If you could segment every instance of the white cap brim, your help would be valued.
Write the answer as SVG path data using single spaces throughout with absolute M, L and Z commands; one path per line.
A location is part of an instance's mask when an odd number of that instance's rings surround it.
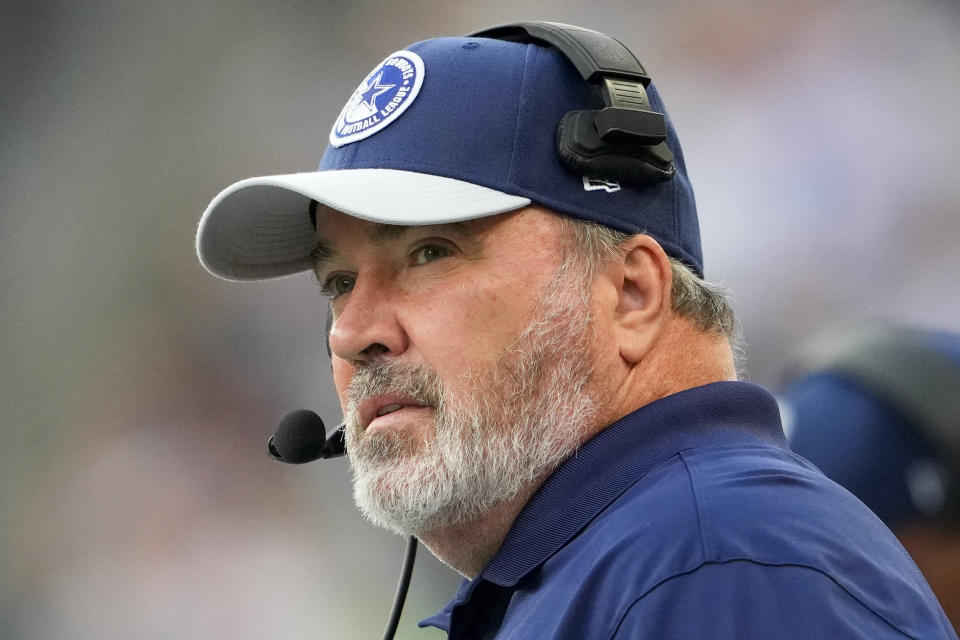
M 434 175 L 391 169 L 345 169 L 252 178 L 232 184 L 213 199 L 201 218 L 196 243 L 200 263 L 211 273 L 222 278 L 236 281 L 270 279 L 311 269 L 309 256 L 315 245 L 315 231 L 308 215 L 310 200 L 314 200 L 346 214 L 369 221 L 399 225 L 425 225 L 455 222 L 508 212 L 530 205 L 530 200 L 471 183 Z

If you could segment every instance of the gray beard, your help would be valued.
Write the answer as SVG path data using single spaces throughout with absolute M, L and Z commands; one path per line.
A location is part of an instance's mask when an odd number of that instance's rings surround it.
M 465 373 L 469 391 L 457 398 L 447 391 L 435 373 L 425 367 L 375 360 L 359 365 L 347 393 L 346 424 L 347 448 L 353 474 L 354 498 L 361 513 L 374 524 L 404 535 L 414 535 L 473 521 L 492 508 L 509 501 L 538 484 L 577 449 L 596 414 L 595 402 L 585 391 L 591 375 L 589 295 L 580 278 L 561 267 L 539 299 L 533 320 L 511 345 L 501 352 L 492 371 Z M 403 432 L 365 433 L 360 427 L 357 406 L 364 397 L 393 392 L 409 395 L 434 411 L 435 431 L 424 443 L 413 443 Z

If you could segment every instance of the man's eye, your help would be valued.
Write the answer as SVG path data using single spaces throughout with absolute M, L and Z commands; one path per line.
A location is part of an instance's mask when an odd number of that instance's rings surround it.
M 353 275 L 339 273 L 330 275 L 321 286 L 321 293 L 332 300 L 342 295 L 350 292 L 353 288 L 355 279 Z
M 445 247 L 438 245 L 431 244 L 420 247 L 411 254 L 413 264 L 418 265 L 423 265 L 436 260 L 442 258 L 452 255 L 451 251 Z

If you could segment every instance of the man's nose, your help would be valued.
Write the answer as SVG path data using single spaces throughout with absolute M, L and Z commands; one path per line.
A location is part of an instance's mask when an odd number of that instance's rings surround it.
M 341 307 L 335 313 L 329 337 L 330 350 L 337 357 L 350 362 L 359 362 L 404 353 L 408 344 L 408 338 L 399 321 L 397 302 L 394 295 L 369 281 L 365 283 L 358 280 Z

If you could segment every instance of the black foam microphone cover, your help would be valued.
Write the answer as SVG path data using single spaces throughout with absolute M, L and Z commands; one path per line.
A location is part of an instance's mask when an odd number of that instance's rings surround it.
M 270 454 L 274 459 L 293 464 L 300 464 L 310 462 L 329 455 L 324 424 L 321 418 L 313 411 L 302 409 L 287 414 L 280 422 L 274 434 L 268 441 L 268 447 Z

